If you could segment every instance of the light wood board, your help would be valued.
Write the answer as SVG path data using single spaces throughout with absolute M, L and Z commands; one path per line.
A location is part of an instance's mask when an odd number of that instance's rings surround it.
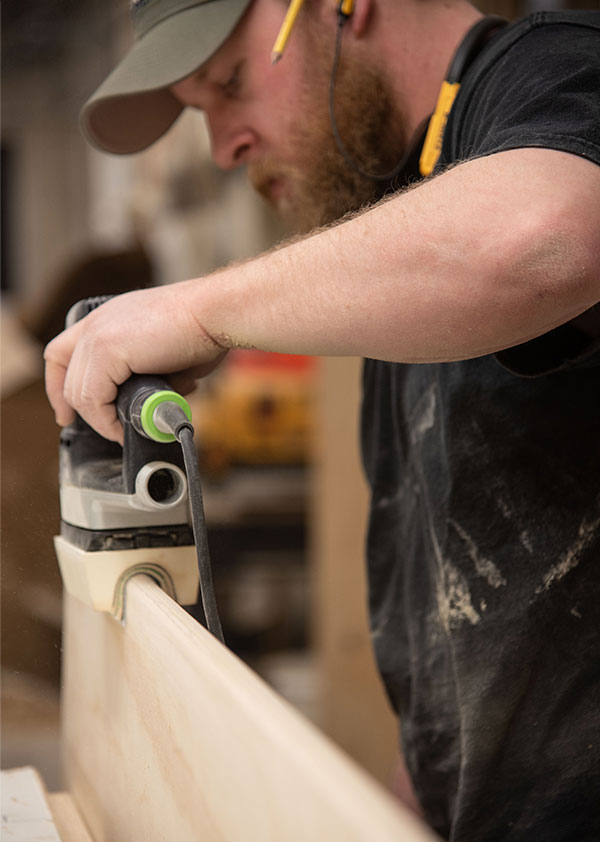
M 47 801 L 49 806 L 62 842 L 93 842 L 77 809 L 70 794 L 65 792 L 47 793 Z
M 66 595 L 63 736 L 66 783 L 96 842 L 139 840 L 258 842 L 341 842 L 347 840 L 370 842 L 430 842 L 434 837 L 369 777 L 146 577 L 139 577 L 128 583 L 125 625 L 119 624 L 112 616 L 95 612 L 74 598 Z
M 393 768 L 399 757 L 398 724 L 376 669 L 367 616 L 367 593 L 365 553 L 368 492 L 359 457 L 359 415 L 362 360 L 354 358 L 326 358 L 320 361 L 317 409 L 317 435 L 318 449 L 311 500 L 311 540 L 314 600 L 313 599 L 314 644 L 319 664 L 319 685 L 322 689 L 322 727 L 329 736 L 381 782 L 391 782 Z
M 62 842 L 56 829 L 51 812 L 46 801 L 43 783 L 37 771 L 30 766 L 7 770 L 3 770 L 1 775 L 2 809 L 1 838 L 18 842 Z
M 0 838 L 9 842 L 93 842 L 69 794 L 64 792 L 47 794 L 42 779 L 36 769 L 29 766 L 2 771 L 1 778 L 2 802 L 2 821 Z

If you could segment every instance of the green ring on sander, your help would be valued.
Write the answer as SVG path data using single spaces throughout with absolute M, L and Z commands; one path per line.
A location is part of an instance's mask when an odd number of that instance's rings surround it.
M 173 402 L 180 406 L 186 414 L 190 422 L 192 421 L 192 414 L 188 403 L 179 393 L 168 390 L 162 390 L 154 393 L 148 397 L 142 406 L 140 417 L 142 427 L 148 436 L 155 441 L 163 443 L 169 443 L 176 440 L 174 435 L 170 433 L 165 433 L 158 429 L 155 424 L 153 418 L 155 411 L 160 404 L 168 401 Z

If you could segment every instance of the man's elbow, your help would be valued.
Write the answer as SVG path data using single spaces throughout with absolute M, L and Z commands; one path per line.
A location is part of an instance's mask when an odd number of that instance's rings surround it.
M 534 210 L 519 233 L 509 268 L 514 283 L 521 285 L 527 290 L 530 302 L 547 311 L 552 321 L 558 324 L 568 321 L 591 308 L 600 301 L 600 218 L 597 227 L 590 225 L 590 220 L 578 209 L 571 207 L 566 203 Z

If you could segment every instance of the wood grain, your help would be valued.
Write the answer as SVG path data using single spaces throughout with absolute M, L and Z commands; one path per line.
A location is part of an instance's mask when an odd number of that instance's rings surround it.
M 312 565 L 315 598 L 313 604 L 314 633 L 313 638 L 319 664 L 322 693 L 322 727 L 331 738 L 380 781 L 389 784 L 399 753 L 398 724 L 376 669 L 367 616 L 367 593 L 365 553 L 368 492 L 359 457 L 359 411 L 362 361 L 354 358 L 326 358 L 321 361 L 317 410 L 318 458 L 313 472 L 312 515 Z
M 65 606 L 65 656 L 63 710 L 63 739 L 66 782 L 96 842 L 213 840 L 295 842 L 359 842 L 426 842 L 435 838 L 368 776 L 147 578 L 141 576 L 128 583 L 127 612 L 124 625 L 67 595 Z
M 44 785 L 38 772 L 32 767 L 22 767 L 9 770 L 3 770 L 1 775 L 2 817 L 0 837 L 13 842 L 61 842 L 48 805 Z
M 46 797 L 56 826 L 60 836 L 61 842 L 93 842 L 70 794 L 65 792 L 48 793 Z

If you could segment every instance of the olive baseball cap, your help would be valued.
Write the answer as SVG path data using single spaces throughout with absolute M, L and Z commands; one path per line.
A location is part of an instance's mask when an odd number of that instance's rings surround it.
M 164 134 L 184 109 L 168 89 L 170 85 L 186 77 L 207 60 L 223 44 L 252 0 L 132 0 L 130 7 L 135 42 L 128 53 L 83 107 L 80 116 L 81 131 L 92 145 L 101 150 L 119 154 L 138 152 L 148 146 Z

